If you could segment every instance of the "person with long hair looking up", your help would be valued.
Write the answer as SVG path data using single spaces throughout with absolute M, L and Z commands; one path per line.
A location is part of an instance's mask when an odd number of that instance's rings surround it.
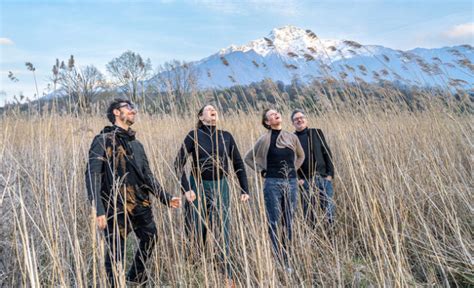
M 248 183 L 244 164 L 236 143 L 231 133 L 217 128 L 218 118 L 218 113 L 213 105 L 205 105 L 199 110 L 197 115 L 198 119 L 196 127 L 187 134 L 175 160 L 175 168 L 181 180 L 181 187 L 186 199 L 185 210 L 186 233 L 197 245 L 200 251 L 204 250 L 207 238 L 213 237 L 218 248 L 220 261 L 224 263 L 221 267 L 226 277 L 226 286 L 232 286 L 232 271 L 229 259 L 229 222 L 230 191 L 228 182 L 229 168 L 231 164 L 240 184 L 240 200 L 245 203 L 249 198 Z M 192 167 L 189 182 L 184 169 L 188 155 L 192 155 Z M 209 231 L 214 234 L 209 236 Z

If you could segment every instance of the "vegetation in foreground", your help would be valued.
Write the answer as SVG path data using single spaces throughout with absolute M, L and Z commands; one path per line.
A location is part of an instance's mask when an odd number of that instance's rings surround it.
M 420 111 L 387 105 L 375 107 L 372 101 L 360 101 L 352 108 L 341 108 L 329 101 L 326 106 L 307 106 L 310 124 L 322 128 L 333 151 L 336 173 L 334 182 L 337 211 L 336 230 L 333 238 L 328 237 L 321 223 L 314 231 L 301 218 L 301 210 L 295 221 L 293 248 L 291 260 L 295 271 L 290 277 L 275 265 L 267 233 L 261 179 L 248 170 L 251 181 L 251 201 L 243 206 L 238 199 L 235 178 L 230 181 L 232 191 L 231 258 L 236 283 L 243 287 L 266 286 L 416 286 L 420 285 L 467 286 L 474 284 L 472 204 L 473 200 L 472 155 L 473 115 L 429 99 Z M 106 278 L 103 266 L 104 240 L 96 228 L 84 187 L 84 173 L 87 152 L 93 136 L 107 123 L 104 116 L 97 114 L 72 115 L 52 112 L 44 113 L 22 113 L 11 111 L 1 117 L 0 148 L 0 208 L 3 223 L 0 230 L 0 282 L 7 286 L 103 286 Z M 203 254 L 192 262 L 187 260 L 189 242 L 184 233 L 183 210 L 172 211 L 155 202 L 155 215 L 160 236 L 149 265 L 152 286 L 221 286 L 225 278 L 214 268 L 213 245 L 209 245 L 209 253 Z M 167 190 L 178 196 L 178 180 L 171 164 L 183 139 L 195 122 L 195 108 L 186 113 L 142 114 L 135 128 L 146 149 L 155 174 Z M 258 110 L 230 110 L 221 117 L 221 127 L 232 132 L 241 150 L 247 151 L 263 131 Z M 128 244 L 130 258 L 137 243 L 133 238 Z M 285 129 L 289 129 L 289 111 L 283 111 L 287 121 Z M 276 102 L 286 108 L 286 103 Z

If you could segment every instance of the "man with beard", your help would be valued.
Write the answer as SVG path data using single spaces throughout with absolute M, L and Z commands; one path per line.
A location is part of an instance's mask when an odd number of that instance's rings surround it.
M 130 231 L 134 231 L 139 240 L 139 246 L 127 276 L 127 281 L 142 283 L 147 280 L 145 268 L 145 262 L 150 256 L 157 238 L 157 231 L 152 212 L 150 193 L 159 199 L 164 204 L 174 208 L 179 208 L 181 204 L 181 198 L 172 196 L 164 191 L 162 187 L 152 174 L 143 146 L 135 137 L 135 132 L 130 127 L 135 121 L 137 110 L 129 100 L 115 99 L 107 109 L 107 117 L 113 126 L 107 126 L 94 138 L 89 153 L 89 160 L 85 174 L 88 196 L 94 205 L 98 228 L 105 231 L 105 237 L 108 245 L 105 261 L 105 266 L 110 286 L 115 286 L 119 269 L 123 269 L 125 250 L 125 240 Z

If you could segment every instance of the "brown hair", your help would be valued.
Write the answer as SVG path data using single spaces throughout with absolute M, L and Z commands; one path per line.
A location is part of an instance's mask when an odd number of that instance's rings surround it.
M 205 107 L 209 106 L 213 106 L 214 108 L 216 107 L 212 104 L 208 103 L 201 107 L 197 114 L 198 120 L 196 124 L 196 128 L 198 129 L 200 128 L 204 125 L 203 122 L 199 119 L 200 115 L 201 117 L 203 113 Z
M 268 120 L 266 115 L 268 111 L 273 110 L 269 108 L 268 108 L 264 110 L 262 116 L 262 124 L 266 129 L 270 130 L 271 128 L 271 126 L 267 124 L 266 123 L 267 119 Z
M 126 99 L 116 98 L 110 103 L 108 109 L 107 107 L 106 115 L 109 121 L 113 124 L 115 124 L 115 116 L 113 113 L 113 112 L 115 109 L 119 109 L 121 104 L 124 103 L 126 103 L 130 105 L 133 105 L 132 102 Z

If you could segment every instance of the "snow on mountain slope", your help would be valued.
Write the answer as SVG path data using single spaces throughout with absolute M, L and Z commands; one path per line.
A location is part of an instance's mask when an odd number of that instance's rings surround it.
M 259 81 L 268 78 L 286 83 L 291 83 L 292 79 L 297 78 L 306 81 L 316 78 L 331 77 L 348 81 L 361 80 L 372 82 L 382 80 L 395 81 L 422 86 L 444 86 L 448 83 L 456 81 L 464 88 L 472 88 L 474 83 L 474 49 L 468 45 L 430 49 L 419 48 L 407 51 L 401 51 L 375 45 L 364 45 L 348 40 L 320 39 L 314 32 L 291 26 L 273 29 L 268 36 L 252 41 L 245 45 L 239 46 L 233 45 L 197 62 L 192 63 L 197 70 L 199 77 L 198 81 L 200 88 L 221 87 L 229 87 L 237 84 L 244 85 Z
M 351 82 L 362 80 L 368 82 L 390 81 L 410 85 L 465 89 L 474 91 L 474 47 L 465 45 L 432 49 L 418 48 L 407 51 L 401 51 L 377 45 L 363 45 L 351 40 L 321 39 L 314 32 L 291 26 L 273 29 L 268 36 L 251 41 L 245 45 L 232 45 L 204 59 L 186 64 L 186 67 L 193 67 L 196 71 L 198 88 L 222 88 L 238 85 L 246 85 L 268 79 L 289 84 L 295 79 L 306 82 L 316 79 L 331 78 Z M 174 70 L 162 72 L 143 83 L 145 88 L 150 86 L 164 90 L 173 89 L 173 84 L 161 82 L 161 78 L 169 81 L 185 81 L 184 73 L 178 77 L 173 77 L 173 74 L 178 75 L 187 68 L 178 68 Z M 58 90 L 47 95 L 41 99 L 50 99 L 67 95 L 65 91 Z M 121 91 L 120 87 L 115 89 Z

